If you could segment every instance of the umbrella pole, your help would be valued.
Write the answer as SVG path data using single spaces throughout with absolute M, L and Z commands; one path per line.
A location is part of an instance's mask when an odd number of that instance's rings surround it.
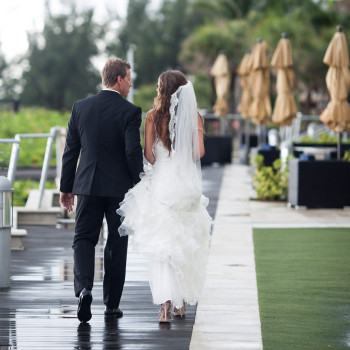
M 257 147 L 259 148 L 262 142 L 261 135 L 261 126 L 259 123 L 256 127 L 257 139 Z
M 248 164 L 248 159 L 250 143 L 250 120 L 246 119 L 245 122 L 245 148 L 244 163 L 247 164 Z
M 267 140 L 266 125 L 262 125 L 261 127 L 262 133 L 262 142 L 263 144 L 267 144 L 268 143 Z
M 226 118 L 222 117 L 219 118 L 220 130 L 220 134 L 221 136 L 225 135 L 226 123 Z
M 338 132 L 338 136 L 337 149 L 337 160 L 341 160 L 341 132 Z

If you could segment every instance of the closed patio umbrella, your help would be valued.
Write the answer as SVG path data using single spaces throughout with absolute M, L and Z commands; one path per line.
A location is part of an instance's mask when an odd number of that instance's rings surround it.
M 330 101 L 320 117 L 320 120 L 328 126 L 332 130 L 339 133 L 338 142 L 338 159 L 340 159 L 340 147 L 341 133 L 350 130 L 350 109 L 347 101 L 347 97 L 350 86 L 349 57 L 345 35 L 342 31 L 342 26 L 338 26 L 338 30 L 334 35 L 328 47 L 323 60 L 329 67 L 326 77 L 326 82 L 330 97 Z
M 240 102 L 237 108 L 237 110 L 242 116 L 245 119 L 249 118 L 249 112 L 252 101 L 251 89 L 250 82 L 251 58 L 251 54 L 246 53 L 243 57 L 237 69 L 237 72 L 240 76 L 240 82 L 242 90 Z
M 251 118 L 254 123 L 258 125 L 265 124 L 269 122 L 271 117 L 271 105 L 269 93 L 270 89 L 270 79 L 269 72 L 268 63 L 266 55 L 266 42 L 259 39 L 259 42 L 254 46 L 253 51 L 251 55 L 251 67 L 250 80 L 251 88 L 253 99 L 249 112 Z
M 251 68 L 251 53 L 246 53 L 243 57 L 237 69 L 237 72 L 240 76 L 240 82 L 242 90 L 240 102 L 237 108 L 237 110 L 241 115 L 244 120 L 245 118 L 244 137 L 246 150 L 244 158 L 244 163 L 248 163 L 248 155 L 250 144 L 250 121 L 248 120 L 249 116 L 250 109 L 252 101 L 251 86 L 250 84 L 251 80 L 250 74 Z
M 285 33 L 283 33 L 271 61 L 271 65 L 277 70 L 277 80 L 276 84 L 277 96 L 273 112 L 273 117 L 272 119 L 274 123 L 280 126 L 290 126 L 297 113 L 295 101 L 291 93 L 294 86 L 295 77 L 292 68 L 293 63 L 292 56 L 291 44 Z
M 228 65 L 228 61 L 225 55 L 220 53 L 214 63 L 210 73 L 215 79 L 215 87 L 217 98 L 215 105 L 213 106 L 214 114 L 218 116 L 223 117 L 227 115 L 229 109 L 227 99 L 229 90 L 230 82 L 230 73 Z

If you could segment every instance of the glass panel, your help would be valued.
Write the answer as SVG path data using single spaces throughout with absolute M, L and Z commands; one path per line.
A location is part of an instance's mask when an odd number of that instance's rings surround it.
M 0 222 L 2 221 L 2 227 L 11 227 L 12 225 L 12 203 L 13 193 L 11 192 L 3 192 L 2 195 L 2 200 L 0 200 L 0 210 L 1 208 L 2 209 L 2 219 Z M 2 204 L 2 208 L 1 207 L 1 203 Z

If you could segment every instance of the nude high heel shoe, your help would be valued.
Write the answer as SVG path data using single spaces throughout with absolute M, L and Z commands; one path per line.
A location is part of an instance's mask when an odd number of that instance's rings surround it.
M 171 306 L 171 302 L 167 302 L 163 304 L 162 303 L 159 313 L 159 323 L 170 323 L 171 319 L 171 312 L 170 310 Z
M 173 311 L 175 317 L 176 316 L 184 317 L 186 313 L 186 309 L 185 304 L 183 301 L 183 306 L 180 308 L 179 309 L 175 307 L 174 307 Z

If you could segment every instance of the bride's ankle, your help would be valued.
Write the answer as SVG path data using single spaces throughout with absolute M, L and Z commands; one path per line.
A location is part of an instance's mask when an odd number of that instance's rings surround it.
M 163 322 L 167 323 L 170 322 L 171 318 L 171 302 L 169 299 L 168 301 L 162 304 L 161 305 L 159 313 L 159 322 Z

